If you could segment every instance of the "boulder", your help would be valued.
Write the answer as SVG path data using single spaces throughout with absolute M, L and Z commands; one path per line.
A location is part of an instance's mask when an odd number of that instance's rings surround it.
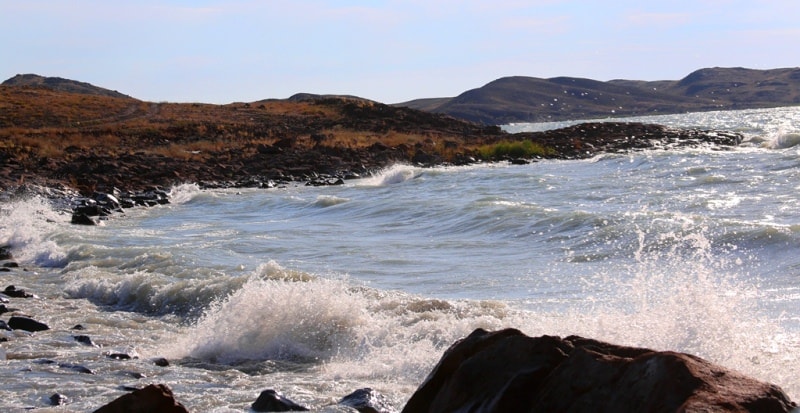
M 28 317 L 18 316 L 12 316 L 8 322 L 8 326 L 13 330 L 22 330 L 32 332 L 43 331 L 51 329 L 47 324 L 40 322 Z
M 788 413 L 796 406 L 780 388 L 748 377 L 688 354 L 620 346 L 575 336 L 564 338 L 547 336 L 529 337 L 514 329 L 508 329 L 491 332 L 479 329 L 449 348 L 430 374 L 409 400 L 403 411 L 416 413 L 453 411 L 488 412 L 528 411 L 555 412 L 626 412 L 657 411 L 661 412 L 724 411 L 771 413 Z
M 396 413 L 395 409 L 390 404 L 383 395 L 370 388 L 363 388 L 357 390 L 343 398 L 338 404 L 351 407 L 362 413 Z
M 29 293 L 23 289 L 18 289 L 13 285 L 9 285 L 1 292 L 9 297 L 18 298 L 37 298 L 37 296 L 33 294 Z
M 142 389 L 136 390 L 120 397 L 96 410 L 95 413 L 121 413 L 144 412 L 179 413 L 188 413 L 188 410 L 180 403 L 176 401 L 170 388 L 163 384 L 151 384 Z
M 1 245 L 0 248 L 0 260 L 6 260 L 13 259 L 13 256 L 11 252 L 11 247 L 8 245 Z
M 309 409 L 301 405 L 300 405 L 285 397 L 280 393 L 272 389 L 268 389 L 261 392 L 261 393 L 257 399 L 251 406 L 252 410 L 258 412 L 274 412 L 297 411 L 308 411 Z

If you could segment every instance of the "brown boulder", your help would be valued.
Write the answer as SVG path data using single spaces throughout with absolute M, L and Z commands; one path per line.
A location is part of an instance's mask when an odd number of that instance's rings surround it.
M 778 386 L 761 382 L 687 354 L 620 346 L 574 336 L 563 338 L 545 336 L 533 338 L 513 329 L 490 332 L 479 329 L 449 348 L 426 380 L 411 397 L 402 412 L 498 412 L 521 411 L 557 412 L 789 412 L 796 406 Z
M 163 384 L 151 384 L 142 389 L 137 390 L 122 396 L 95 411 L 95 413 L 143 413 L 150 412 L 173 413 L 188 413 L 188 410 L 181 404 L 174 399 L 174 395 L 169 387 Z

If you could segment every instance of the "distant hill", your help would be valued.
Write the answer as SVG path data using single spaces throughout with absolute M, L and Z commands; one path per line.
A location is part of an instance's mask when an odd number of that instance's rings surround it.
M 19 74 L 1 83 L 2 86 L 25 86 L 40 87 L 56 91 L 102 96 L 125 98 L 131 97 L 116 91 L 98 87 L 88 83 L 57 77 L 46 77 L 34 74 Z
M 560 77 L 545 79 L 521 76 L 500 78 L 482 87 L 470 90 L 452 98 L 419 99 L 396 105 L 439 113 L 486 124 L 505 124 L 517 122 L 534 122 L 677 113 L 693 111 L 725 110 L 800 105 L 800 68 L 757 70 L 741 68 L 704 68 L 696 71 L 677 81 L 656 81 L 612 80 L 606 82 L 582 78 Z

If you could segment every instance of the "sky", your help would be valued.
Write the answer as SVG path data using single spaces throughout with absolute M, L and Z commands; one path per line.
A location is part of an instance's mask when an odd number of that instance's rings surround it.
M 270 98 L 287 98 L 298 92 L 354 95 L 386 103 L 399 103 L 418 98 L 451 97 L 506 76 L 556 77 L 569 76 L 595 79 L 676 80 L 704 67 L 740 67 L 766 69 L 800 66 L 800 2 L 796 0 L 619 0 L 609 1 L 515 0 L 295 1 L 249 0 L 213 1 L 208 0 L 134 1 L 98 0 L 0 0 L 0 81 L 25 73 L 67 78 L 118 91 L 146 101 L 218 103 L 249 102 Z

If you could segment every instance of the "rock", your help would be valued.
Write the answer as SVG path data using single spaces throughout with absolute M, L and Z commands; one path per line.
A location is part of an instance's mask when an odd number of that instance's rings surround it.
M 170 366 L 170 365 L 169 361 L 166 358 L 160 357 L 152 360 L 154 364 L 155 365 L 161 367 L 166 367 Z
M 687 354 L 620 346 L 574 336 L 563 338 L 546 336 L 531 338 L 514 329 L 491 332 L 479 329 L 449 348 L 430 374 L 408 401 L 402 412 L 468 411 L 473 412 L 549 411 L 555 412 L 724 411 L 771 413 L 789 412 L 797 406 L 776 386 L 761 382 Z
M 252 410 L 259 412 L 272 412 L 295 411 L 308 411 L 309 409 L 294 402 L 288 399 L 278 392 L 272 389 L 268 389 L 261 392 L 261 393 L 257 399 L 251 406 Z
M 84 366 L 75 364 L 65 363 L 59 363 L 58 366 L 60 368 L 70 370 L 77 372 L 86 374 L 95 375 L 95 371 L 92 370 Z
M 128 360 L 135 359 L 139 358 L 135 355 L 132 355 L 124 353 L 109 353 L 108 352 L 107 357 L 116 360 Z
M 93 342 L 91 338 L 87 335 L 75 335 L 77 336 L 73 336 L 73 339 L 78 342 L 85 345 L 93 347 L 100 347 L 100 346 Z
M 8 322 L 8 326 L 13 330 L 23 330 L 31 332 L 35 332 L 49 330 L 50 328 L 48 325 L 30 318 L 21 316 L 12 316 Z
M 11 252 L 11 247 L 8 245 L 3 245 L 1 246 L 0 247 L 0 260 L 6 260 L 13 259 L 13 256 Z
M 1 320 L 0 321 L 0 330 L 11 331 L 12 331 L 12 329 L 5 321 Z
M 39 298 L 33 294 L 27 292 L 23 289 L 17 289 L 14 285 L 9 285 L 3 290 L 3 294 L 9 297 L 18 298 Z
M 96 410 L 94 413 L 120 413 L 143 412 L 178 413 L 188 413 L 188 410 L 180 403 L 176 401 L 170 388 L 163 384 L 151 384 L 142 389 L 134 391 L 128 394 L 122 396 Z
M 57 393 L 55 393 L 49 397 L 49 400 L 52 406 L 59 406 L 67 404 L 70 400 L 65 396 L 61 394 Z
M 370 388 L 362 388 L 344 397 L 338 404 L 351 407 L 362 413 L 395 413 L 396 411 L 389 403 L 383 395 Z
M 71 224 L 82 225 L 88 225 L 90 226 L 98 224 L 93 218 L 83 213 L 73 213 L 71 220 Z
M 12 261 L 10 262 L 3 263 L 2 267 L 7 268 L 18 268 L 19 266 L 19 264 L 15 262 Z
M 4 314 L 10 312 L 19 311 L 19 309 L 13 308 L 9 308 L 4 304 L 0 304 L 0 314 Z

